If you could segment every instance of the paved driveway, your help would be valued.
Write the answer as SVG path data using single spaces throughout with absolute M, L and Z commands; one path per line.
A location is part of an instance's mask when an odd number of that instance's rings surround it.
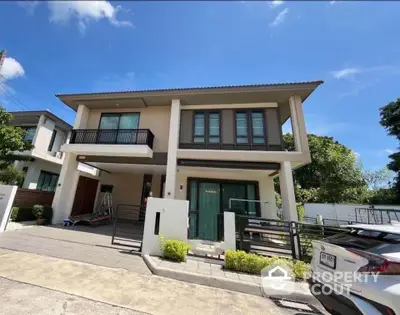
M 102 266 L 116 268 L 122 268 L 135 273 L 151 275 L 151 273 L 139 255 L 130 253 L 129 248 L 116 246 L 111 246 L 112 225 L 93 227 L 81 226 L 70 227 L 54 226 L 37 226 L 29 228 L 12 231 L 8 231 L 0 234 L 0 248 L 31 253 L 59 258 Z

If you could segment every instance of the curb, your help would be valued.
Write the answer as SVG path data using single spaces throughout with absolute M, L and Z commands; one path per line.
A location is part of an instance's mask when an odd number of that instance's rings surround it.
M 299 287 L 296 291 L 289 294 L 285 291 L 281 290 L 275 290 L 269 294 L 265 293 L 262 288 L 261 285 L 243 282 L 219 277 L 215 277 L 207 275 L 202 275 L 186 271 L 179 271 L 167 268 L 157 266 L 151 256 L 147 255 L 142 255 L 143 260 L 153 274 L 164 277 L 186 282 L 198 284 L 232 291 L 263 297 L 271 297 L 294 300 L 311 304 L 315 303 L 315 299 L 309 291 L 304 292 L 303 288 Z

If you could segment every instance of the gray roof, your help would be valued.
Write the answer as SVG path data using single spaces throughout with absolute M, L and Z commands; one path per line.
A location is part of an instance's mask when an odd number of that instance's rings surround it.
M 39 117 L 42 115 L 44 115 L 53 120 L 56 122 L 56 126 L 60 128 L 61 129 L 68 131 L 72 129 L 72 126 L 68 123 L 51 112 L 47 110 L 39 110 L 35 111 L 20 111 L 8 112 L 14 116 L 15 120 L 18 120 L 18 118 L 25 117 Z

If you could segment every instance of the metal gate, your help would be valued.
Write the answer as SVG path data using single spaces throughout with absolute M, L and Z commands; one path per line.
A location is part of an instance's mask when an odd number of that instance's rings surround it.
M 112 237 L 112 245 L 116 245 L 130 247 L 134 251 L 141 252 L 142 246 L 143 233 L 144 229 L 145 206 L 139 205 L 118 204 L 117 209 L 114 215 L 114 225 Z

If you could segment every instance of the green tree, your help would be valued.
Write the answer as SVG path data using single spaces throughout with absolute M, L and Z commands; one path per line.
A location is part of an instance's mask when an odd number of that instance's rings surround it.
M 355 153 L 350 149 L 335 140 L 331 137 L 313 135 L 309 133 L 308 137 L 310 152 L 312 162 L 294 171 L 294 179 L 297 186 L 296 191 L 297 200 L 303 202 L 326 202 L 330 203 L 351 202 L 358 202 L 363 199 L 367 189 L 367 185 L 362 175 L 361 166 L 357 163 Z M 284 142 L 287 149 L 294 150 L 294 144 L 293 135 L 288 133 L 284 135 Z
M 380 123 L 387 131 L 390 136 L 395 136 L 398 141 L 400 141 L 400 97 L 395 101 L 391 102 L 385 106 L 380 108 Z M 389 155 L 390 160 L 391 160 L 387 166 L 389 170 L 390 170 L 396 173 L 395 182 L 396 197 L 398 202 L 400 202 L 400 152 L 396 152 Z
M 381 188 L 386 188 L 390 186 L 391 185 L 391 181 L 393 177 L 393 174 L 388 168 L 384 167 L 384 168 L 376 170 L 364 170 L 363 173 L 363 177 L 367 184 L 370 189 L 377 190 Z
M 0 183 L 9 184 L 15 184 L 20 182 L 21 178 L 21 172 L 16 169 L 13 165 L 14 161 L 19 160 L 25 160 L 26 158 L 17 154 L 18 152 L 31 149 L 32 145 L 22 140 L 26 132 L 22 129 L 11 125 L 11 123 L 13 116 L 9 113 L 0 105 Z

